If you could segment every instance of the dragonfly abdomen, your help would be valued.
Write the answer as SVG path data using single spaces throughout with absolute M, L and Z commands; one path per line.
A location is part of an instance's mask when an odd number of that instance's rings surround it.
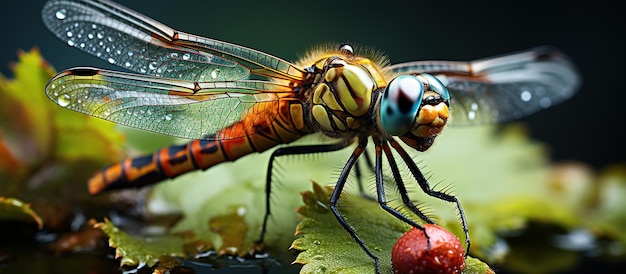
M 127 158 L 116 164 L 104 168 L 94 175 L 88 182 L 88 189 L 91 194 L 96 194 L 106 190 L 146 186 L 169 178 L 173 178 L 193 170 L 204 170 L 223 162 L 234 161 L 239 158 L 255 152 L 262 152 L 277 145 L 291 142 L 308 133 L 308 129 L 304 126 L 302 105 L 292 100 L 280 100 L 275 102 L 276 106 L 268 109 L 263 115 L 251 109 L 242 120 L 221 130 L 214 135 L 202 140 L 195 140 L 185 144 L 162 148 L 150 155 L 133 158 Z M 273 109 L 273 114 L 268 112 Z
M 118 163 L 104 168 L 94 175 L 88 182 L 88 186 L 90 194 L 96 194 L 105 190 L 134 187 L 142 187 L 198 169 L 206 169 L 225 161 L 232 161 L 255 150 L 244 141 L 235 139 L 228 140 L 195 140 L 183 145 L 176 145 L 160 149 L 152 154 L 133 158 L 127 158 Z

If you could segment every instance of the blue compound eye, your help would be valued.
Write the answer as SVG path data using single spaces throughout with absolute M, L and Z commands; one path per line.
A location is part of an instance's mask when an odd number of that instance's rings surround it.
M 397 136 L 401 136 L 409 132 L 419 110 L 424 92 L 424 86 L 422 82 L 414 76 L 403 75 L 397 77 L 390 82 L 384 92 L 381 101 L 380 117 L 382 126 L 388 134 Z
M 448 102 L 450 100 L 450 96 L 448 91 L 441 81 L 434 76 L 429 74 L 424 73 L 419 75 L 423 77 L 428 81 L 428 84 L 431 90 L 437 93 L 444 99 Z

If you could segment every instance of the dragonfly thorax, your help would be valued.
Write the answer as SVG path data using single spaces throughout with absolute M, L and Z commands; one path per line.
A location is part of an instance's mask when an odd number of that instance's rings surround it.
M 369 59 L 353 56 L 349 50 L 342 55 L 331 56 L 318 61 L 313 66 L 321 65 L 315 81 L 311 86 L 309 98 L 311 124 L 325 134 L 334 137 L 349 137 L 358 133 L 362 129 L 372 127 L 374 123 L 372 116 L 373 95 L 379 87 L 385 85 L 384 78 L 377 66 L 372 63 Z

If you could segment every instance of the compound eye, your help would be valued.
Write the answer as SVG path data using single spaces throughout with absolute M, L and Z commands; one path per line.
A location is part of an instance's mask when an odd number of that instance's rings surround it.
M 448 90 L 441 81 L 434 76 L 430 74 L 429 74 L 424 73 L 419 75 L 423 77 L 427 80 L 429 87 L 429 89 L 437 93 L 444 99 L 448 102 L 450 100 L 450 96 Z
M 381 101 L 380 117 L 382 126 L 387 133 L 396 136 L 402 136 L 409 132 L 413 123 L 417 116 L 420 107 L 424 92 L 424 84 L 416 77 L 408 75 L 403 75 L 397 77 L 391 81 L 385 89 Z

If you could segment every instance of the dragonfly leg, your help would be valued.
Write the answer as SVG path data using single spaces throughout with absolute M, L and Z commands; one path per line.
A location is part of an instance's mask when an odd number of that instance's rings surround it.
M 391 152 L 387 143 L 382 141 L 377 138 L 374 138 L 375 148 L 376 152 L 375 157 L 375 165 L 376 185 L 378 201 L 379 205 L 386 211 L 395 217 L 412 226 L 423 231 L 425 236 L 427 239 L 427 250 L 430 250 L 430 244 L 429 237 L 424 228 L 424 227 L 418 224 L 401 213 L 396 209 L 389 207 L 385 192 L 383 176 L 382 157 L 382 153 L 384 152 L 391 168 L 393 176 L 403 200 L 403 201 L 418 217 L 427 222 L 432 223 L 432 221 L 424 214 L 410 201 L 405 187 L 401 178 L 399 170 L 391 154 Z
M 420 210 L 410 199 L 408 195 L 408 192 L 401 176 L 399 169 L 391 151 L 387 142 L 381 144 L 382 149 L 386 157 L 392 172 L 393 177 L 399 193 L 404 205 L 406 206 L 415 214 L 422 220 L 433 225 L 434 221 Z
M 367 247 L 362 239 L 358 236 L 356 232 L 347 222 L 339 211 L 337 207 L 340 197 L 350 172 L 356 161 L 366 148 L 367 144 L 367 138 L 360 138 L 358 145 L 346 163 L 341 172 L 338 179 L 329 201 L 331 211 L 338 221 L 342 226 L 362 249 L 366 252 L 368 256 L 374 260 L 376 271 L 376 273 L 380 273 L 379 258 Z
M 361 164 L 360 166 L 357 162 L 354 167 L 355 175 L 357 180 L 359 193 L 363 198 L 374 201 L 376 198 L 366 192 L 365 187 L 366 180 L 363 173 L 361 169 Z M 364 155 L 363 153 L 364 158 L 360 158 L 360 159 L 359 163 L 364 162 L 365 162 L 367 170 L 373 172 L 374 172 L 374 166 L 368 153 L 365 151 Z
M 342 143 L 318 145 L 309 145 L 282 147 L 274 150 L 270 158 L 266 176 L 266 185 L 265 192 L 266 210 L 261 229 L 260 237 L 256 241 L 256 243 L 261 244 L 263 243 L 265 234 L 267 230 L 267 226 L 270 214 L 271 214 L 271 201 L 270 203 L 272 174 L 274 163 L 277 157 L 289 155 L 309 154 L 331 152 L 340 150 L 351 144 L 350 142 L 340 142 Z
M 468 254 L 469 250 L 471 244 L 469 234 L 469 230 L 467 224 L 466 217 L 459 201 L 455 196 L 439 191 L 434 190 L 431 188 L 429 183 L 417 166 L 411 157 L 397 141 L 392 139 L 388 141 L 391 145 L 398 153 L 407 166 L 409 170 L 417 181 L 419 185 L 423 192 L 430 196 L 446 201 L 450 202 L 455 204 L 459 213 L 459 217 L 461 222 L 464 233 L 466 245 L 466 251 L 465 256 L 469 255 Z

